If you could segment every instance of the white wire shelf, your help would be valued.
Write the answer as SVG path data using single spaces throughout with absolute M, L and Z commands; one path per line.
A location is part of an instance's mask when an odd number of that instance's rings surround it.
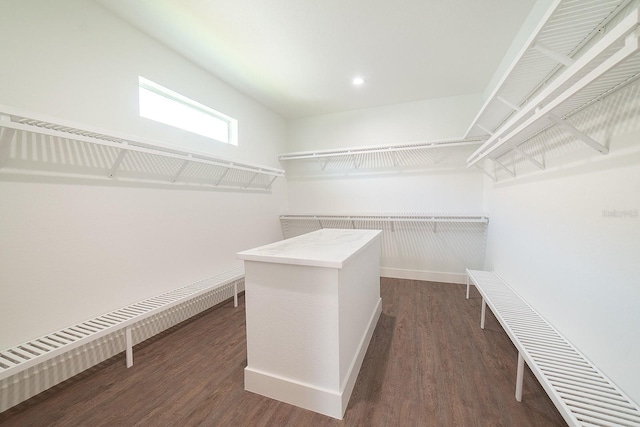
M 322 215 L 302 214 L 304 215 L 281 215 L 280 219 L 303 220 L 317 220 L 321 221 L 325 220 L 346 221 L 366 221 L 395 222 L 467 222 L 471 223 L 475 222 L 484 223 L 488 223 L 488 216 L 448 215 L 411 214 L 403 215 L 396 214 L 392 215 Z
M 489 96 L 465 133 L 465 138 L 472 137 L 488 138 L 495 132 L 513 115 L 555 78 L 562 70 L 575 62 L 574 57 L 594 39 L 604 33 L 607 26 L 622 10 L 630 4 L 632 0 L 555 0 L 551 5 L 517 56 Z
M 303 214 L 286 214 L 280 216 L 280 221 L 285 232 L 290 224 L 300 223 L 313 224 L 317 229 L 330 228 L 342 228 L 363 229 L 376 228 L 380 227 L 385 228 L 389 227 L 391 231 L 396 231 L 396 225 L 404 224 L 408 225 L 415 224 L 422 226 L 426 224 L 430 224 L 434 233 L 438 230 L 437 224 L 449 224 L 463 226 L 466 224 L 473 225 L 479 225 L 485 228 L 489 221 L 488 216 L 481 215 L 477 216 L 464 215 L 442 214 L 414 213 L 410 214 L 367 214 L 325 215 Z
M 284 161 L 307 160 L 316 160 L 320 163 L 320 167 L 323 171 L 331 161 L 343 164 L 350 164 L 352 168 L 383 167 L 395 167 L 423 162 L 434 159 L 423 154 L 428 151 L 440 150 L 479 145 L 483 142 L 483 138 L 468 138 L 463 139 L 426 142 L 420 142 L 379 146 L 345 148 L 329 150 L 304 151 L 298 152 L 284 153 L 279 156 L 279 160 Z
M 603 154 L 608 152 L 607 148 L 565 120 L 600 99 L 636 80 L 640 75 L 639 35 L 640 13 L 638 9 L 634 9 L 610 31 L 606 34 L 524 107 L 517 112 L 466 160 L 469 168 L 487 157 L 514 177 L 516 173 L 508 169 L 497 159 L 513 149 L 544 170 L 544 164 L 523 151 L 518 146 L 555 124 Z
M 390 277 L 419 277 L 423 280 L 462 282 L 465 265 L 483 266 L 489 217 L 483 214 L 457 214 L 453 212 L 340 212 L 327 214 L 317 213 L 293 213 L 281 214 L 280 222 L 284 238 L 290 238 L 322 229 L 339 229 L 378 230 L 382 231 L 380 261 L 381 273 Z
M 136 179 L 136 173 L 145 173 L 147 169 L 161 169 L 166 183 L 193 184 L 207 187 L 233 190 L 270 191 L 272 183 L 279 177 L 285 177 L 284 170 L 253 164 L 239 162 L 198 152 L 169 147 L 159 142 L 119 134 L 84 125 L 73 123 L 63 119 L 55 118 L 0 105 L 0 167 L 4 165 L 10 156 L 11 146 L 17 132 L 42 135 L 60 143 L 64 141 L 75 141 L 93 146 L 106 147 L 106 151 L 100 154 L 105 158 L 93 163 L 100 164 L 106 177 L 111 178 Z M 163 165 L 159 168 L 158 163 Z

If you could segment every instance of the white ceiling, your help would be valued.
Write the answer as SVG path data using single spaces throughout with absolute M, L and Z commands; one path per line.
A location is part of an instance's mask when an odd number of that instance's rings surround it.
M 484 90 L 514 37 L 536 0 L 206 0 L 95 0 L 105 7 L 172 49 L 286 118 L 294 118 L 368 107 L 480 92 Z M 350 82 L 354 75 L 362 75 L 367 81 L 362 87 L 354 87 Z

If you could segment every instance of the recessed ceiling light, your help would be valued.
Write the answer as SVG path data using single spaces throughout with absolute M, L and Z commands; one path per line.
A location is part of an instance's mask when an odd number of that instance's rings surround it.
M 359 86 L 364 84 L 365 81 L 363 77 L 359 76 L 355 76 L 352 81 L 353 85 Z

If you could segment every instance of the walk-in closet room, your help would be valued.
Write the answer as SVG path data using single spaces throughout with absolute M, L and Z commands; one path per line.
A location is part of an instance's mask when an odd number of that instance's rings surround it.
M 640 426 L 640 0 L 322 0 L 0 0 L 0 403 L 0 427 L 135 426 L 399 426 Z

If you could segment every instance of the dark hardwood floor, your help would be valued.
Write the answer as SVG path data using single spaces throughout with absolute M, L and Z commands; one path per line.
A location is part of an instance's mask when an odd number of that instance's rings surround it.
M 383 311 L 372 339 L 343 421 L 337 420 L 248 392 L 243 390 L 243 369 L 246 365 L 244 299 L 236 310 L 231 302 L 224 303 L 135 347 L 135 365 L 128 370 L 121 354 L 1 414 L 0 425 L 9 426 L 393 426 L 557 426 L 565 423 L 542 388 L 527 369 L 525 376 L 523 400 L 520 404 L 514 399 L 517 352 L 492 314 L 488 313 L 485 331 L 479 328 L 480 298 L 473 288 L 470 300 L 465 299 L 465 286 L 382 278 Z

